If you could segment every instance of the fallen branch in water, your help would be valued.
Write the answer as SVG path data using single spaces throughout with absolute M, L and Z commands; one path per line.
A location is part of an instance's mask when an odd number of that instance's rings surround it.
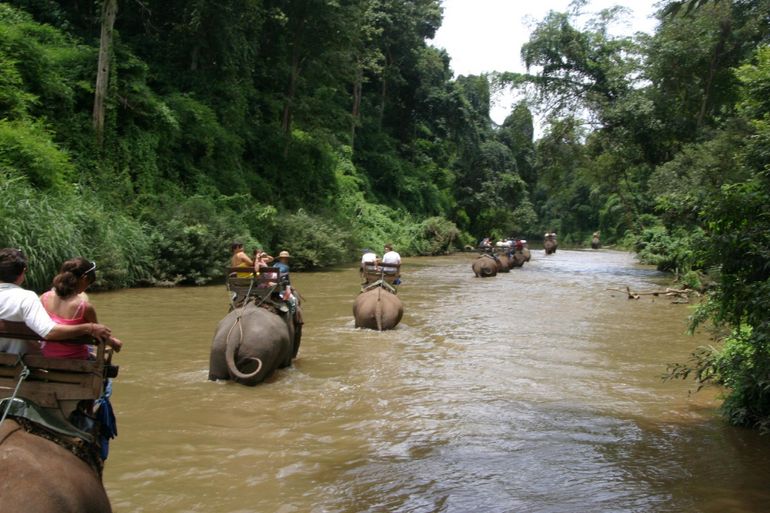
M 690 296 L 691 294 L 700 295 L 697 291 L 690 289 L 679 289 L 667 288 L 664 290 L 641 292 L 632 292 L 630 287 L 626 286 L 625 290 L 610 288 L 605 290 L 621 292 L 625 292 L 628 299 L 633 299 L 637 300 L 646 295 L 655 296 L 655 297 L 662 296 L 671 297 L 676 299 L 689 301 Z

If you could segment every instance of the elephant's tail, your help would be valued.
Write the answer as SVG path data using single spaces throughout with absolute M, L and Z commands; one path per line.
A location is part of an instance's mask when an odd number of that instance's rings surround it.
M 378 296 L 375 307 L 375 318 L 377 323 L 377 327 L 378 331 L 383 331 L 382 324 L 382 318 L 383 314 L 382 309 L 382 300 L 381 302 L 382 287 L 380 287 L 378 291 Z
M 235 360 L 235 353 L 243 338 L 243 328 L 241 324 L 241 316 L 239 315 L 233 325 L 228 332 L 226 343 L 226 351 L 225 355 L 229 371 L 231 374 L 239 379 L 252 379 L 261 371 L 263 364 L 259 358 L 253 357 L 251 359 L 257 362 L 257 369 L 251 373 L 245 374 L 238 370 Z M 236 325 L 239 327 L 239 337 L 231 342 L 231 335 Z

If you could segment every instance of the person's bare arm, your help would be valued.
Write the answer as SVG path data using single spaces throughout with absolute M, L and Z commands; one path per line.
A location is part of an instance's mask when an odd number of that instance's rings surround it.
M 237 256 L 240 262 L 247 264 L 249 266 L 253 266 L 254 264 L 250 257 L 243 252 L 242 252 L 237 255 Z
M 86 307 L 83 315 L 85 320 L 92 323 L 98 323 L 96 311 L 93 306 L 89 302 Z M 106 345 L 111 346 L 118 353 L 121 349 L 123 344 L 121 340 L 111 335 L 110 335 L 108 339 L 105 341 Z
M 52 330 L 46 335 L 45 339 L 50 340 L 64 340 L 77 338 L 85 336 L 92 336 L 100 341 L 107 342 L 111 335 L 111 331 L 108 327 L 98 323 L 85 323 L 87 324 L 70 325 L 56 324 Z

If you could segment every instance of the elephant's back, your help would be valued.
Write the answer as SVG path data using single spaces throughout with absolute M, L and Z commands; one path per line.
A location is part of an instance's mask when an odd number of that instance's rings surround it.
M 2 490 L 1 509 L 10 513 L 17 511 L 33 511 L 42 513 L 90 511 L 96 513 L 107 513 L 112 511 L 104 487 L 90 466 L 70 451 L 54 442 L 27 432 L 11 418 L 5 418 L 0 435 L 0 460 L 4 461 L 0 467 L 0 489 Z
M 491 257 L 482 256 L 475 260 L 472 264 L 472 268 L 475 273 L 480 276 L 485 277 L 490 277 L 496 275 L 497 271 L 497 263 Z
M 265 308 L 258 307 L 252 303 L 250 303 L 242 307 L 237 308 L 228 313 L 219 323 L 217 328 L 217 332 L 228 330 L 237 323 L 246 321 L 250 326 L 259 326 L 271 331 L 285 325 L 285 322 L 281 316 Z
M 379 287 L 360 293 L 356 298 L 354 302 L 353 311 L 357 327 L 362 327 L 372 329 L 390 329 L 396 326 L 400 321 L 403 315 L 403 305 L 400 299 L 397 295 Z M 378 315 L 381 319 L 378 327 Z

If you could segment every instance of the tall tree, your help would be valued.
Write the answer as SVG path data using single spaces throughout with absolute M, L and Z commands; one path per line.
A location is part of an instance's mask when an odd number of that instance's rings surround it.
M 113 31 L 118 8 L 118 4 L 117 0 L 104 0 L 102 9 L 101 30 L 97 73 L 94 98 L 93 113 L 93 124 L 98 143 L 100 147 L 103 141 L 105 114 L 105 105 L 109 83 L 110 69 L 110 65 L 112 54 Z

